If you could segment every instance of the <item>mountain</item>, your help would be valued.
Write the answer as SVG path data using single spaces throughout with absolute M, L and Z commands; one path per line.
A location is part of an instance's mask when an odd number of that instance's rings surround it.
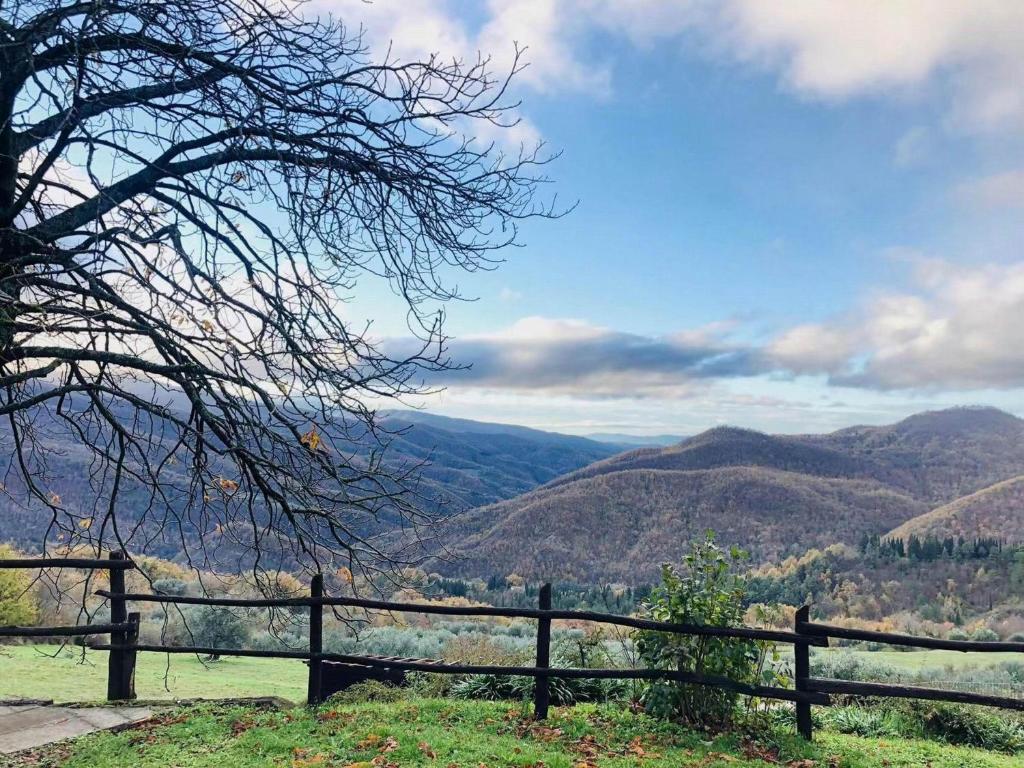
M 545 483 L 563 474 L 607 457 L 618 451 L 618 447 L 585 438 L 537 430 L 519 426 L 450 418 L 418 411 L 389 411 L 385 415 L 381 425 L 395 433 L 388 448 L 391 462 L 424 463 L 421 473 L 423 479 L 435 487 L 435 491 L 464 509 L 513 497 Z
M 678 558 L 692 538 L 708 528 L 718 531 L 720 541 L 749 549 L 756 564 L 835 543 L 854 545 L 866 534 L 881 535 L 939 506 L 1024 473 L 1024 420 L 991 408 L 959 408 L 919 414 L 887 427 L 853 427 L 825 435 L 772 435 L 730 427 L 715 428 L 669 447 L 637 449 L 602 460 L 555 479 L 530 493 L 468 513 L 451 533 L 462 559 L 445 567 L 458 572 L 485 575 L 515 572 L 534 578 L 646 581 L 656 576 L 659 563 Z
M 383 414 L 380 424 L 390 434 L 384 462 L 393 467 L 417 467 L 421 480 L 418 490 L 422 497 L 443 501 L 447 513 L 489 504 L 524 493 L 562 474 L 616 453 L 617 447 L 583 438 L 506 425 L 442 417 L 420 412 L 396 411 Z M 73 438 L 65 424 L 53 419 L 40 428 L 40 441 L 49 453 L 49 467 L 44 482 L 45 492 L 58 495 L 66 507 L 74 511 L 93 510 L 97 504 L 89 484 L 91 454 Z M 0 495 L 0 541 L 11 541 L 28 548 L 39 545 L 50 520 L 48 512 L 32 505 L 26 509 L 14 500 L 22 490 L 14 473 L 7 473 L 5 493 Z M 134 520 L 153 503 L 145 487 L 128 479 L 123 483 L 122 521 Z M 168 494 L 173 503 L 186 504 L 188 481 L 183 469 L 177 474 L 170 467 L 164 472 L 177 494 Z M 163 542 L 151 553 L 173 558 L 181 554 L 181 541 Z M 12 456 L 10 432 L 0 425 L 0 456 Z M 368 453 L 371 446 L 354 444 L 352 450 L 356 457 Z
M 804 438 L 807 442 L 847 454 L 872 466 L 872 476 L 937 506 L 1019 474 L 1024 470 L 1024 420 L 997 409 L 986 407 L 963 407 L 917 414 L 893 425 L 880 427 L 854 427 L 818 437 L 808 436 Z
M 770 561 L 840 541 L 857 542 L 864 533 L 883 531 L 926 510 L 925 505 L 872 481 L 817 477 L 767 468 L 738 466 L 703 470 L 671 470 L 637 469 L 604 473 L 565 483 L 557 482 L 514 499 L 476 510 L 457 523 L 462 530 L 458 552 L 462 558 L 456 566 L 460 572 L 481 575 L 517 573 L 533 577 L 573 581 L 634 583 L 653 579 L 661 562 L 677 559 L 690 541 L 713 528 L 723 543 L 739 545 L 752 552 L 758 562 Z
M 1024 542 L 1024 474 L 993 485 L 906 521 L 889 533 L 887 537 L 907 539 L 914 535 L 923 540 L 926 536 L 963 538 L 969 541 L 978 538 L 996 538 L 1012 543 Z
M 652 447 L 673 445 L 680 442 L 686 438 L 679 435 L 670 435 L 666 434 L 656 435 L 634 435 L 619 433 L 591 433 L 584 436 L 590 439 L 600 442 L 621 446 L 623 450 L 638 447 Z

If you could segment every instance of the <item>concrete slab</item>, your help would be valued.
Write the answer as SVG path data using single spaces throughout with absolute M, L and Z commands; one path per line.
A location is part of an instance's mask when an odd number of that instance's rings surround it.
M 151 709 L 140 707 L 71 707 L 28 705 L 0 706 L 0 754 L 9 754 L 61 741 L 97 731 L 124 727 L 145 721 L 154 715 Z

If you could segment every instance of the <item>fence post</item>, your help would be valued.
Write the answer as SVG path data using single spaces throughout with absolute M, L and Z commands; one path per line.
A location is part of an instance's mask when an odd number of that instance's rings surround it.
M 134 647 L 124 652 L 123 671 L 124 678 L 123 687 L 127 699 L 136 699 L 136 693 L 134 685 L 137 655 L 137 651 Z M 133 626 L 126 634 L 126 644 L 134 646 L 139 642 L 140 622 L 140 612 L 130 612 L 128 616 L 128 623 Z
M 320 703 L 322 699 L 322 660 L 314 657 L 309 659 L 308 675 L 307 706 L 314 706 Z M 309 628 L 309 650 L 311 655 L 317 655 L 322 653 L 322 639 L 323 605 L 310 605 Z M 323 576 L 320 572 L 312 576 L 310 587 L 310 597 L 315 598 L 323 597 Z
M 550 618 L 539 618 L 537 630 L 536 663 L 537 669 L 548 669 L 550 664 L 550 644 L 551 622 Z M 547 719 L 550 700 L 549 678 L 546 674 L 535 678 L 534 714 L 537 720 Z M 539 610 L 550 610 L 552 606 L 552 588 L 550 583 L 546 583 L 540 588 L 539 597 Z
M 808 691 L 808 680 L 810 676 L 809 657 L 809 643 L 798 641 L 794 643 L 795 665 L 795 687 L 797 691 Z M 813 728 L 810 703 L 804 702 L 796 702 L 797 731 L 806 741 L 811 741 L 813 736 Z M 809 606 L 805 605 L 796 610 L 794 631 L 798 634 L 802 634 L 802 625 L 809 621 Z
M 108 674 L 107 699 L 111 701 L 124 700 L 131 697 L 131 673 L 128 669 L 129 659 L 129 652 L 123 649 L 129 642 L 130 632 L 111 632 L 111 642 L 112 648 L 108 656 Z M 125 572 L 123 568 L 113 567 L 109 570 L 110 598 L 110 623 L 124 623 L 128 621 L 126 600 L 122 597 L 125 592 Z M 112 551 L 109 556 L 110 561 L 123 561 L 126 555 L 120 551 Z

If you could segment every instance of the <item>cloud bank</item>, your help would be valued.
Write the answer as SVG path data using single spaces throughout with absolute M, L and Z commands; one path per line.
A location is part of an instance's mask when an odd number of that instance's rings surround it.
M 609 37 L 637 46 L 674 45 L 775 74 L 786 88 L 801 95 L 832 100 L 884 94 L 902 98 L 934 88 L 945 99 L 950 124 L 974 132 L 1024 127 L 1024 91 L 1018 86 L 1024 79 L 1024 4 L 1002 0 L 921 0 L 848 2 L 841 0 L 763 2 L 759 0 L 495 0 L 470 4 L 448 0 L 317 0 L 315 8 L 334 12 L 353 25 L 364 24 L 370 41 L 378 50 L 387 46 L 404 59 L 429 53 L 474 58 L 480 51 L 494 56 L 499 67 L 511 60 L 513 41 L 529 47 L 529 67 L 519 79 L 519 86 L 547 94 L 579 92 L 605 96 L 614 89 L 613 56 L 600 41 Z
M 441 374 L 432 383 L 453 387 L 597 398 L 686 399 L 704 391 L 714 382 L 769 376 L 781 377 L 818 376 L 837 386 L 883 391 L 948 392 L 1024 388 L 1024 263 L 964 267 L 936 259 L 918 261 L 908 290 L 876 292 L 852 311 L 821 322 L 795 325 L 757 343 L 735 340 L 744 329 L 730 322 L 658 336 L 647 336 L 598 326 L 581 320 L 528 317 L 499 332 L 454 339 L 449 350 L 453 360 L 470 368 Z M 391 351 L 400 352 L 406 342 L 391 340 Z

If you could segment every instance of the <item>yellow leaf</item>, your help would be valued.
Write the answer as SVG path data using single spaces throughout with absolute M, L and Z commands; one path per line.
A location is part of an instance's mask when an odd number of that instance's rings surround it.
M 90 518 L 80 520 L 78 524 L 80 528 L 87 531 L 91 527 L 93 520 Z
M 49 503 L 55 506 L 61 504 L 61 496 L 55 492 L 50 492 L 49 497 Z
M 337 575 L 340 580 L 346 583 L 352 584 L 353 580 L 353 576 L 351 570 L 348 568 L 343 566 L 336 571 Z
M 315 427 L 312 427 L 308 432 L 301 436 L 300 440 L 301 444 L 306 445 L 310 450 L 315 452 L 319 447 L 321 443 L 321 438 Z
M 239 489 L 239 482 L 226 478 L 219 478 L 218 481 L 219 487 L 226 492 L 233 492 Z
M 214 331 L 214 324 L 208 319 L 204 319 L 201 324 L 202 327 L 206 332 L 211 333 Z

